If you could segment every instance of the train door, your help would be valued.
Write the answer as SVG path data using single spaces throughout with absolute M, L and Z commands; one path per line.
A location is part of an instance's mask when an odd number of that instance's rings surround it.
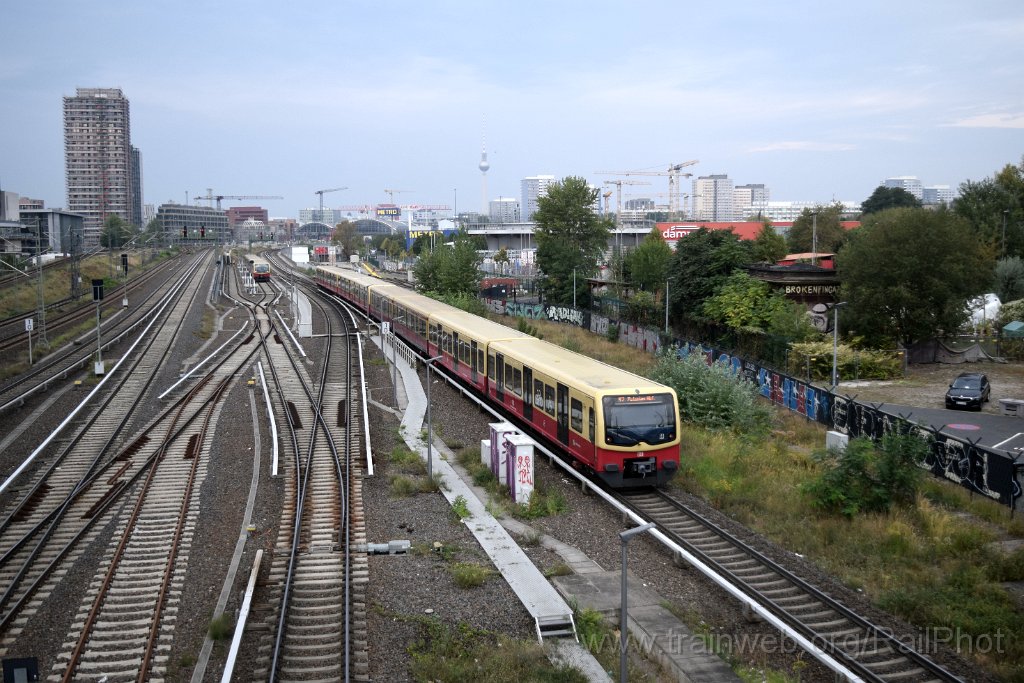
M 569 391 L 566 385 L 559 383 L 556 386 L 557 439 L 564 444 L 568 444 L 569 440 Z
M 528 367 L 524 366 L 523 371 L 523 415 L 526 420 L 532 422 L 533 400 L 533 382 L 532 369 Z
M 461 349 L 459 335 L 457 332 L 453 332 L 452 339 L 453 343 L 452 348 L 453 368 L 457 373 L 460 359 Z
M 477 381 L 477 374 L 480 369 L 478 366 L 478 354 L 477 341 L 472 339 L 471 344 L 471 380 L 475 385 Z
M 504 382 L 504 356 L 501 352 L 496 354 L 495 371 L 495 382 L 496 398 L 500 404 L 504 404 L 504 391 L 505 387 Z

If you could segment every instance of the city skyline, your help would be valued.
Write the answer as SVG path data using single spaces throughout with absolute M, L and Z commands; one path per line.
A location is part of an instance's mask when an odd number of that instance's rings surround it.
M 108 3 L 90 6 L 60 0 L 44 5 L 20 3 L 9 9 L 8 56 L 0 73 L 0 118 L 7 133 L 0 161 L 0 188 L 45 201 L 48 208 L 66 205 L 60 101 L 80 88 L 120 88 L 132 106 L 132 145 L 142 150 L 144 203 L 190 202 L 197 194 L 280 195 L 285 199 L 223 204 L 260 204 L 275 218 L 317 206 L 316 189 L 344 186 L 323 207 L 389 202 L 385 188 L 401 188 L 396 204 L 443 204 L 481 210 L 481 130 L 486 116 L 487 200 L 519 196 L 523 178 L 545 175 L 584 177 L 597 187 L 612 177 L 598 171 L 660 169 L 694 158 L 693 177 L 726 174 L 738 185 L 763 182 L 777 201 L 863 201 L 887 177 L 914 175 L 926 186 L 979 181 L 1020 160 L 1024 147 L 1024 10 L 1010 1 L 905 3 L 867 2 L 840 8 L 802 2 L 776 6 L 750 2 L 695 10 L 669 2 L 609 3 L 469 3 L 452 0 L 422 5 L 363 2 L 290 6 L 262 2 L 233 6 Z M 41 49 L 31 26 L 45 26 L 49 43 L 78 49 Z M 107 36 L 118 49 L 86 47 L 96 36 Z M 668 178 L 651 178 L 650 193 L 665 192 Z

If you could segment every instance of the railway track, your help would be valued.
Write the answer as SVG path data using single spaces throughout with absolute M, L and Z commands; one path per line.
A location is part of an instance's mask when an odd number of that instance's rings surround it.
M 267 625 L 267 636 L 262 639 L 254 677 L 276 681 L 349 680 L 352 676 L 365 677 L 368 670 L 364 612 L 355 608 L 353 583 L 365 583 L 366 555 L 350 553 L 353 533 L 361 543 L 366 541 L 359 513 L 354 533 L 351 510 L 361 504 L 360 482 L 363 473 L 356 457 L 360 446 L 355 428 L 358 410 L 351 373 L 351 344 L 346 320 L 315 302 L 325 326 L 325 346 L 316 379 L 310 377 L 305 366 L 285 344 L 267 342 L 267 353 L 275 380 L 281 386 L 274 409 L 285 415 L 295 436 L 292 451 L 284 467 L 286 503 L 267 580 L 267 593 L 262 602 L 275 607 L 261 617 Z M 336 334 L 333 329 L 340 324 L 343 330 Z
M 140 660 L 155 677 L 160 677 L 162 655 L 173 634 L 175 604 L 187 563 L 190 540 L 198 510 L 192 493 L 204 477 L 208 444 L 205 435 L 215 427 L 219 400 L 230 379 L 236 377 L 255 352 L 242 344 L 187 393 L 144 428 L 112 447 L 133 409 L 151 383 L 155 365 L 177 337 L 184 311 L 196 300 L 202 278 L 186 276 L 192 285 L 165 317 L 174 324 L 165 325 L 150 348 L 141 350 L 134 371 L 82 430 L 29 491 L 17 493 L 21 498 L 0 527 L 0 589 L 0 639 L 5 652 L 29 626 L 31 617 L 51 597 L 66 570 L 101 533 L 100 527 L 114 523 L 121 531 L 120 539 L 109 555 L 116 559 L 103 565 L 94 582 L 97 593 L 83 598 L 76 622 L 69 627 L 67 647 L 55 665 L 55 675 L 66 680 L 88 677 L 99 671 L 138 671 Z M 144 647 L 138 641 L 140 629 L 124 625 L 124 614 L 132 614 L 131 625 L 150 624 Z M 137 511 L 126 523 L 118 515 L 126 507 Z
M 4 383 L 0 388 L 0 413 L 12 410 L 23 405 L 27 398 L 37 392 L 46 390 L 52 382 L 66 378 L 89 364 L 93 358 L 95 351 L 92 337 L 88 343 L 79 345 L 72 343 L 46 357 L 26 372 Z M 159 312 L 166 303 L 183 285 L 182 273 L 193 273 L 208 255 L 193 260 L 162 283 L 150 297 L 147 306 L 140 306 L 131 313 L 107 320 L 102 329 L 102 337 L 105 341 L 104 348 L 109 347 L 148 321 L 153 314 Z
M 657 524 L 660 531 L 717 572 L 738 589 L 767 608 L 770 612 L 826 653 L 866 681 L 879 682 L 940 682 L 961 680 L 936 663 L 909 647 L 887 630 L 872 623 L 731 534 L 660 490 L 653 489 L 619 494 L 617 498 L 640 517 Z

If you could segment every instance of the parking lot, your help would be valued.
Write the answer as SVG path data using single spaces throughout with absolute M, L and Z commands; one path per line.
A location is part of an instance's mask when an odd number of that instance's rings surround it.
M 960 372 L 981 372 L 988 376 L 992 386 L 991 400 L 983 407 L 983 413 L 1000 414 L 1000 399 L 1007 398 L 1024 400 L 1024 363 L 975 362 L 955 365 L 943 364 L 909 365 L 906 379 L 891 381 L 861 381 L 841 382 L 839 391 L 861 400 L 940 409 L 944 408 L 944 395 L 950 383 Z

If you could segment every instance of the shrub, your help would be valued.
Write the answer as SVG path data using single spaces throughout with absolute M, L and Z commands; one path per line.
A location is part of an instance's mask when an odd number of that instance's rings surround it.
M 231 637 L 233 630 L 233 625 L 230 616 L 223 612 L 221 615 L 211 620 L 208 628 L 208 632 L 211 639 L 215 641 L 222 641 Z
M 522 317 L 516 317 L 516 327 L 517 331 L 533 336 L 539 339 L 543 339 L 543 334 L 539 331 L 537 327 L 530 323 L 529 323 L 527 319 Z
M 839 344 L 836 350 L 836 366 L 840 379 L 875 379 L 880 380 L 904 377 L 903 356 L 893 351 L 857 349 L 845 344 Z M 831 382 L 833 355 L 833 341 L 828 341 L 795 343 L 790 346 L 790 352 L 788 357 L 787 370 L 798 376 L 806 376 L 808 372 L 811 380 Z
M 617 343 L 619 340 L 619 326 L 613 323 L 609 325 L 605 335 L 608 342 Z
M 461 519 L 465 519 L 472 515 L 468 507 L 466 498 L 459 494 L 452 503 L 452 508 L 456 515 Z
M 844 452 L 833 450 L 816 454 L 815 458 L 822 468 L 821 474 L 803 486 L 804 492 L 810 496 L 814 505 L 825 510 L 851 517 L 861 512 L 886 512 L 896 505 L 907 505 L 914 500 L 922 471 L 916 464 L 923 459 L 929 446 L 916 435 L 887 435 L 877 447 L 869 438 L 852 439 Z
M 483 585 L 490 576 L 494 573 L 492 569 L 476 563 L 461 562 L 454 563 L 449 567 L 449 571 L 457 585 L 462 588 L 477 587 Z
M 766 436 L 770 428 L 773 413 L 771 407 L 760 399 L 756 385 L 734 374 L 731 367 L 718 363 L 708 366 L 701 354 L 691 354 L 683 358 L 678 357 L 674 349 L 661 353 L 657 364 L 650 374 L 651 379 L 670 386 L 677 392 L 681 418 L 712 430 L 727 429 L 758 439 Z

